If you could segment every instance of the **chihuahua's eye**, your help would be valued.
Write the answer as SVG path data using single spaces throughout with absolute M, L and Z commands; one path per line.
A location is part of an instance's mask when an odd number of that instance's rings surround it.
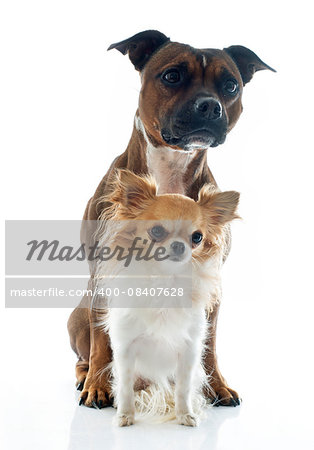
M 238 91 L 238 84 L 235 80 L 231 79 L 230 79 L 225 82 L 224 87 L 225 92 L 231 95 L 236 95 Z
M 150 229 L 149 233 L 152 239 L 156 241 L 159 241 L 166 237 L 167 233 L 168 234 L 164 227 L 160 226 L 161 225 L 156 225 Z
M 193 244 L 196 245 L 200 244 L 201 240 L 202 242 L 203 237 L 202 233 L 201 233 L 197 231 L 193 233 L 191 239 Z
M 180 72 L 176 69 L 167 69 L 162 75 L 162 80 L 166 82 L 166 84 L 176 84 L 180 82 L 181 81 L 181 77 Z

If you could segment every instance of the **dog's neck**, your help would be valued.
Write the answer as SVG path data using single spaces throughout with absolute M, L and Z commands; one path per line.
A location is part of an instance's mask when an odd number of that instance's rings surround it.
M 148 138 L 141 120 L 139 116 L 135 116 L 135 126 L 138 132 L 142 134 L 144 137 L 146 145 L 146 158 L 148 171 L 156 180 L 158 188 L 158 194 L 175 193 L 184 195 L 186 192 L 185 177 L 188 167 L 195 157 L 197 150 L 191 151 L 185 151 L 175 150 L 165 146 L 154 146 Z
M 195 149 L 190 151 L 176 150 L 170 148 L 166 146 L 154 146 L 147 136 L 142 122 L 137 112 L 135 117 L 133 133 L 127 149 L 121 162 L 125 166 L 136 173 L 150 173 L 155 179 L 158 186 L 158 194 L 172 193 L 176 193 L 190 196 L 194 198 L 202 185 L 206 182 L 216 184 L 214 179 L 207 166 L 206 161 L 207 160 L 206 149 Z
M 183 152 L 178 150 L 174 150 L 166 147 L 155 147 L 148 143 L 146 152 L 147 156 L 147 164 L 149 173 L 152 174 L 157 182 L 158 190 L 158 194 L 175 193 L 185 195 L 187 188 L 185 181 L 185 177 L 187 169 L 192 160 L 194 159 L 196 150 L 193 152 Z

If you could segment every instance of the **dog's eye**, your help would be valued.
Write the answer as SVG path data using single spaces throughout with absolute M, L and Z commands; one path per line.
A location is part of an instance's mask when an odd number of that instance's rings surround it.
M 149 234 L 153 240 L 158 241 L 159 241 L 166 237 L 168 233 L 167 232 L 164 227 L 163 227 L 160 225 L 156 225 L 149 230 Z
M 197 231 L 193 233 L 191 237 L 192 243 L 192 244 L 196 245 L 200 244 L 201 240 L 202 242 L 203 237 L 202 233 L 201 233 Z
M 180 72 L 176 69 L 167 69 L 162 75 L 162 80 L 169 84 L 175 84 L 180 82 L 181 81 L 181 77 Z
M 224 85 L 224 89 L 228 94 L 235 95 L 238 91 L 238 83 L 234 80 L 230 79 L 226 81 Z

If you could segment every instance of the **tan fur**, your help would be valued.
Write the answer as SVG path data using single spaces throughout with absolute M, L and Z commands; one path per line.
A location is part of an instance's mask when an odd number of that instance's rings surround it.
M 242 109 L 241 101 L 243 85 L 242 75 L 245 83 L 249 82 L 256 70 L 269 69 L 258 57 L 248 50 L 237 59 L 238 46 L 223 50 L 209 49 L 196 51 L 187 45 L 172 42 L 160 33 L 155 31 L 147 31 L 119 43 L 111 45 L 110 48 L 116 48 L 124 54 L 128 53 L 131 61 L 140 72 L 142 85 L 136 118 L 142 121 L 146 133 L 138 129 L 135 123 L 130 141 L 125 151 L 113 161 L 108 171 L 99 184 L 93 196 L 88 202 L 83 219 L 90 221 L 109 218 L 116 211 L 107 200 L 112 190 L 112 183 L 115 177 L 115 169 L 128 169 L 136 174 L 147 175 L 153 170 L 148 163 L 147 150 L 148 144 L 155 147 L 162 146 L 166 147 L 161 137 L 161 119 L 168 115 L 170 121 L 176 109 L 182 106 L 198 92 L 205 91 L 215 96 L 219 95 L 216 80 L 225 69 L 238 81 L 240 89 L 238 96 L 233 98 L 220 98 L 228 123 L 228 132 L 233 128 L 240 116 Z M 80 402 L 88 406 L 103 407 L 112 403 L 110 387 L 110 376 L 103 370 L 111 361 L 112 354 L 108 335 L 95 326 L 103 318 L 103 312 L 91 307 L 92 298 L 85 296 L 69 318 L 68 327 L 72 347 L 78 357 L 77 372 L 79 388 L 83 388 Z M 187 164 L 180 168 L 180 184 L 172 183 L 176 176 L 176 167 L 164 160 L 172 186 L 162 186 L 164 192 L 178 190 L 196 201 L 203 185 L 209 183 L 216 186 L 215 180 L 207 165 L 206 148 L 199 148 L 186 160 Z M 218 368 L 216 353 L 216 326 L 221 294 L 217 291 L 217 295 L 208 314 L 211 331 L 207 344 L 208 350 L 205 357 L 206 373 L 212 376 L 211 389 L 206 392 L 208 399 L 213 400 L 218 399 L 220 404 L 235 406 L 239 401 L 237 393 L 228 387 Z M 184 86 L 171 94 L 157 81 L 157 75 L 167 67 L 183 63 L 188 65 L 188 70 L 193 79 L 193 86 L 187 90 Z M 226 226 L 223 240 L 224 260 L 227 256 L 230 246 L 230 234 Z M 94 242 L 90 232 L 83 225 L 81 236 L 82 241 L 89 245 Z M 93 287 L 95 266 L 90 265 L 91 276 L 89 287 Z M 82 364 L 88 372 L 85 381 L 81 368 Z
M 168 232 L 162 240 L 158 241 L 158 245 L 162 245 L 168 248 L 173 236 L 192 248 L 193 283 L 192 296 L 192 305 L 212 311 L 216 304 L 220 282 L 219 274 L 222 263 L 225 242 L 223 238 L 225 225 L 237 217 L 236 212 L 239 199 L 239 194 L 233 191 L 221 192 L 212 185 L 205 185 L 200 192 L 199 199 L 195 201 L 185 196 L 178 194 L 170 194 L 156 195 L 156 182 L 149 176 L 141 177 L 128 170 L 117 170 L 116 177 L 112 183 L 112 190 L 104 200 L 110 205 L 107 209 L 106 227 L 98 232 L 100 249 L 105 244 L 112 248 L 118 247 L 126 249 L 130 247 L 135 236 L 148 241 L 142 248 L 149 246 L 149 230 L 152 226 L 157 224 L 165 226 Z M 136 386 L 142 382 L 138 380 L 135 384 L 135 410 L 142 416 L 153 418 L 157 415 L 162 416 L 162 420 L 170 420 L 175 418 L 174 383 L 168 383 L 157 385 L 146 380 L 146 387 L 138 390 Z M 117 266 L 123 269 L 123 263 L 113 260 L 109 262 L 99 262 L 96 279 L 101 287 L 108 277 L 115 276 Z M 193 401 L 193 410 L 198 417 L 207 402 L 203 394 L 199 391 L 194 394 Z M 191 234 L 194 230 L 202 234 L 204 239 L 198 244 L 192 245 Z M 116 382 L 116 374 L 113 369 L 112 390 L 115 396 L 119 391 Z M 111 307 L 105 323 L 105 331 L 110 333 L 110 321 Z M 204 387 L 204 391 L 210 391 L 210 385 L 205 377 L 200 385 Z M 132 298 L 125 308 L 133 306 Z M 163 313 L 167 316 L 167 306 Z M 179 263 L 173 262 L 171 268 Z M 113 346 L 114 356 L 117 349 Z M 163 308 L 159 302 L 157 308 Z M 123 422 L 123 426 L 132 424 Z M 123 274 L 130 276 L 130 271 Z M 126 366 L 125 371 L 130 372 Z

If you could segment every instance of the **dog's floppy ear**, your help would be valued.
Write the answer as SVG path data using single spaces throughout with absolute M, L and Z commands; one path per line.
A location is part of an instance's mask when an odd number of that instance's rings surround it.
M 206 185 L 202 187 L 199 193 L 198 203 L 201 207 L 205 208 L 207 219 L 208 217 L 209 226 L 222 226 L 231 221 L 239 217 L 236 212 L 238 206 L 240 194 L 235 191 L 229 191 L 221 192 L 211 185 Z
M 116 177 L 113 182 L 112 193 L 110 196 L 109 201 L 113 203 L 119 203 L 124 208 L 128 215 L 135 217 L 153 201 L 156 196 L 157 188 L 153 179 L 148 176 L 139 176 L 128 170 L 122 169 L 118 169 L 116 172 Z
M 115 49 L 119 50 L 124 56 L 127 52 L 130 59 L 134 66 L 135 66 L 136 70 L 141 71 L 148 60 L 155 51 L 162 45 L 170 40 L 170 39 L 160 32 L 155 30 L 146 30 L 148 31 L 141 32 L 127 39 L 109 46 L 108 50 Z
M 256 71 L 268 69 L 276 73 L 276 70 L 272 68 L 262 61 L 254 52 L 247 48 L 243 46 L 238 45 L 234 45 L 223 49 L 235 62 L 240 72 L 244 85 L 250 81 Z

